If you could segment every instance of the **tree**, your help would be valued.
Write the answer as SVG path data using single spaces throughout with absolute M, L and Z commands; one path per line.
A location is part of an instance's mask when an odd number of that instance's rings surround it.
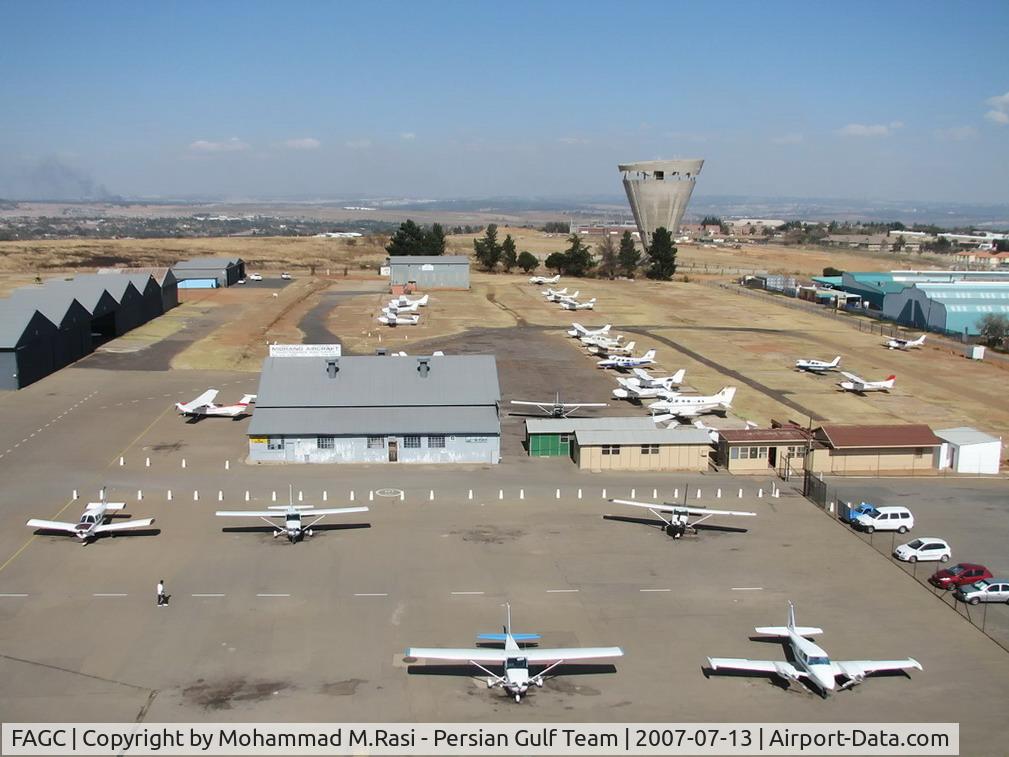
M 503 268 L 506 273 L 510 272 L 517 262 L 517 254 L 515 242 L 509 233 L 501 245 L 501 260 Z
M 1003 344 L 1009 336 L 1009 319 L 1005 315 L 993 313 L 989 313 L 982 317 L 979 323 L 979 335 L 986 341 L 989 346 L 997 347 Z
M 443 229 L 440 224 L 434 224 L 429 231 L 409 219 L 402 223 L 386 247 L 386 251 L 390 256 L 413 255 L 443 255 L 445 251 L 445 237 Z
M 602 242 L 598 244 L 596 248 L 600 258 L 600 260 L 598 268 L 600 275 L 612 279 L 616 273 L 618 266 L 618 255 L 617 250 L 611 235 L 607 233 Z
M 517 258 L 517 264 L 525 273 L 529 273 L 537 268 L 539 264 L 539 260 L 531 253 L 527 251 L 522 251 Z
M 551 221 L 545 223 L 542 228 L 542 231 L 546 233 L 568 233 L 570 227 L 569 223 L 561 221 Z
M 900 252 L 905 248 L 906 244 L 903 236 L 898 236 L 896 240 L 892 245 L 891 248 L 893 252 Z
M 595 264 L 590 248 L 586 245 L 578 234 L 572 234 L 568 240 L 570 245 L 563 255 L 564 259 L 563 272 L 567 275 L 577 277 L 584 277 Z
M 707 215 L 702 218 L 701 225 L 704 226 L 721 226 L 723 222 L 721 218 L 717 216 Z
M 823 269 L 822 275 L 825 277 L 835 277 L 840 276 L 844 273 L 842 270 L 829 266 Z
M 648 250 L 648 254 L 651 262 L 646 273 L 647 277 L 651 279 L 667 281 L 671 279 L 676 269 L 676 257 L 677 251 L 672 242 L 672 237 L 669 231 L 664 227 L 660 227 L 655 230 Z
M 558 273 L 560 273 L 565 269 L 566 259 L 564 253 L 554 252 L 547 256 L 544 262 L 545 267 Z
M 483 237 L 473 241 L 476 258 L 486 271 L 493 271 L 497 265 L 501 257 L 502 250 L 501 246 L 497 241 L 497 224 L 489 224 Z
M 434 223 L 427 234 L 426 239 L 427 255 L 444 255 L 446 246 L 445 235 L 443 228 L 439 223 Z
M 622 236 L 619 244 L 618 259 L 619 267 L 625 276 L 629 277 L 633 277 L 635 272 L 641 261 L 641 254 L 636 245 L 630 231 L 625 231 Z

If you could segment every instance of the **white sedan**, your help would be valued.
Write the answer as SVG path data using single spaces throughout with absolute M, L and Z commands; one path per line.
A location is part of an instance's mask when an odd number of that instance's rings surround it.
M 291 280 L 292 278 L 291 274 L 287 272 L 282 272 L 280 278 L 284 280 Z
M 921 537 L 899 546 L 894 551 L 894 556 L 899 560 L 913 563 L 919 561 L 935 561 L 946 562 L 951 558 L 951 549 L 948 543 L 944 540 L 932 537 Z
M 262 275 L 261 275 L 257 273 L 253 273 L 248 276 L 249 280 L 254 281 L 262 281 L 263 279 Z

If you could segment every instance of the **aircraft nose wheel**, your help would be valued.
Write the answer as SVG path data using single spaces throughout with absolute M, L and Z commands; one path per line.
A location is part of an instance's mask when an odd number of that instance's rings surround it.
M 668 524 L 665 528 L 666 534 L 675 539 L 681 538 L 685 532 L 685 526 L 678 524 Z

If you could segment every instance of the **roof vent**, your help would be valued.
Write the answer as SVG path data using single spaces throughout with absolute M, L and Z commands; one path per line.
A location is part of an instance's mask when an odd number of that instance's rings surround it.
M 421 378 L 427 377 L 430 371 L 430 357 L 418 357 L 418 363 L 417 370 Z
M 339 363 L 338 359 L 328 359 L 326 364 L 327 368 L 327 374 L 330 379 L 336 378 L 337 374 L 339 370 Z

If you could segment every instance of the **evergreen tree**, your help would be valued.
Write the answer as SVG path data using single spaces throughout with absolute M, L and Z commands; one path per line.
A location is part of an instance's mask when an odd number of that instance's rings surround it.
M 483 238 L 473 240 L 475 255 L 477 259 L 486 271 L 493 271 L 497 265 L 501 257 L 502 250 L 501 246 L 497 241 L 497 228 L 496 224 L 490 224 L 487 227 Z
M 434 223 L 426 236 L 427 255 L 434 255 L 439 256 L 445 254 L 445 249 L 446 243 L 444 229 L 439 223 Z
M 539 266 L 539 260 L 531 253 L 527 251 L 523 251 L 518 255 L 517 264 L 525 273 L 529 273 L 534 270 Z
M 635 244 L 634 240 L 630 231 L 625 231 L 622 236 L 620 242 L 617 257 L 620 269 L 626 277 L 633 277 L 635 272 L 641 261 L 641 254 Z
M 608 278 L 612 279 L 616 273 L 618 266 L 618 253 L 612 237 L 607 233 L 602 242 L 598 244 L 596 249 L 599 254 L 600 258 L 598 269 L 599 274 Z
M 564 254 L 564 273 L 570 276 L 583 277 L 594 267 L 595 261 L 589 248 L 578 234 L 572 234 L 569 238 L 569 247 Z
M 565 253 L 555 252 L 547 256 L 544 262 L 545 267 L 558 273 L 560 273 L 565 269 L 566 259 Z
M 421 255 L 428 254 L 427 235 L 423 229 L 410 219 L 402 223 L 386 247 L 386 251 L 390 256 L 413 255 Z
M 501 261 L 503 268 L 506 273 L 510 272 L 517 262 L 518 258 L 515 242 L 509 233 L 501 245 Z
M 646 274 L 648 278 L 667 281 L 671 279 L 676 269 L 676 255 L 677 251 L 672 242 L 672 237 L 669 231 L 663 227 L 659 227 L 653 234 L 651 244 L 648 250 L 650 264 Z

